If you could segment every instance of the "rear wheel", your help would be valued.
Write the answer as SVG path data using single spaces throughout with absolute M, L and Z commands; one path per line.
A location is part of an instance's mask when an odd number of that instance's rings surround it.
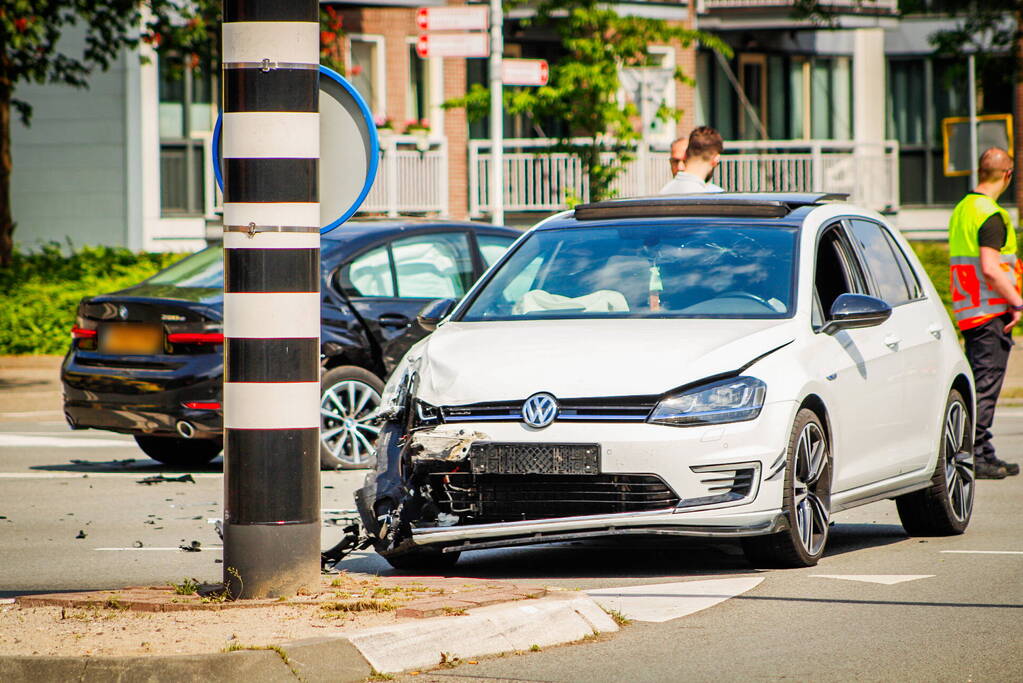
M 135 435 L 134 437 L 138 445 L 144 453 L 154 460 L 173 467 L 186 469 L 205 466 L 222 451 L 222 441 L 218 439 L 189 439 L 174 437 L 151 436 Z
M 810 409 L 801 409 L 797 414 L 787 451 L 787 459 L 784 482 L 783 505 L 789 528 L 781 532 L 766 536 L 742 538 L 743 548 L 748 560 L 756 566 L 785 567 L 806 567 L 816 565 L 825 550 L 829 527 L 832 473 L 831 460 L 824 429 L 818 416 Z
M 896 500 L 899 516 L 907 533 L 916 536 L 956 535 L 965 532 L 972 515 L 975 485 L 973 443 L 973 423 L 962 395 L 956 390 L 951 390 L 946 405 L 940 439 L 938 458 L 929 488 L 900 496 Z
M 375 466 L 375 441 L 381 429 L 370 422 L 379 405 L 384 383 L 371 372 L 357 366 L 341 366 L 329 370 L 323 377 L 321 383 L 320 426 L 320 442 L 321 468 L 326 469 L 350 469 L 371 468 Z

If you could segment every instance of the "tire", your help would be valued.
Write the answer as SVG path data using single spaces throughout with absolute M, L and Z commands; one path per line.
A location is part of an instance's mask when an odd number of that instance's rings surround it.
M 385 554 L 381 556 L 395 569 L 408 572 L 420 572 L 429 574 L 445 572 L 453 568 L 460 557 L 460 552 L 445 553 L 434 550 L 418 550 L 392 554 Z
M 374 374 L 362 368 L 354 366 L 339 366 L 326 372 L 321 381 L 320 426 L 320 460 L 322 469 L 354 469 L 373 468 L 375 464 L 374 444 L 380 428 L 368 423 L 367 419 L 379 405 L 384 383 Z
M 783 494 L 783 509 L 788 521 L 788 529 L 771 535 L 743 538 L 742 543 L 747 559 L 755 566 L 794 568 L 815 566 L 824 552 L 829 531 L 832 464 L 825 431 L 819 418 L 813 411 L 804 408 L 797 413 L 788 445 Z
M 221 439 L 189 439 L 174 437 L 151 436 L 135 435 L 134 437 L 141 450 L 152 459 L 172 467 L 186 469 L 202 467 L 206 465 L 221 452 L 223 446 Z
M 956 390 L 951 390 L 946 404 L 939 442 L 937 463 L 928 488 L 897 497 L 896 501 L 899 517 L 906 532 L 912 536 L 941 536 L 962 534 L 969 524 L 972 514 L 975 490 L 973 442 L 973 422 L 962 395 Z

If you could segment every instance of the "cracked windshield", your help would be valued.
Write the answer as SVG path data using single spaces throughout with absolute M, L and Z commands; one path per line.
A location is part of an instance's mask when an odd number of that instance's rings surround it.
M 785 318 L 793 312 L 793 272 L 796 231 L 787 228 L 725 225 L 659 225 L 623 228 L 603 227 L 539 231 L 530 236 L 503 266 L 471 304 L 460 320 L 469 321 L 582 317 Z

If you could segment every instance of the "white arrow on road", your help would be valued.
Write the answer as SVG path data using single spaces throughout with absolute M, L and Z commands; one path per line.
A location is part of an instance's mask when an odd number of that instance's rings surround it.
M 890 585 L 926 578 L 931 578 L 935 575 L 810 575 L 814 577 L 856 581 Z
M 688 615 L 715 605 L 752 589 L 763 581 L 763 577 L 751 577 L 692 581 L 589 590 L 585 592 L 605 609 L 619 612 L 624 616 L 635 621 L 662 622 Z

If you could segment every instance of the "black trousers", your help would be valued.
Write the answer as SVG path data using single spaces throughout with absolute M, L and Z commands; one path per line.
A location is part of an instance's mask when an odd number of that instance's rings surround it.
M 962 332 L 965 342 L 966 356 L 974 374 L 976 389 L 976 409 L 974 452 L 977 460 L 990 460 L 996 456 L 990 429 L 994 419 L 995 407 L 1004 380 L 1010 349 L 1014 345 L 1010 335 L 1002 330 L 1011 318 L 1006 314 L 975 328 Z

